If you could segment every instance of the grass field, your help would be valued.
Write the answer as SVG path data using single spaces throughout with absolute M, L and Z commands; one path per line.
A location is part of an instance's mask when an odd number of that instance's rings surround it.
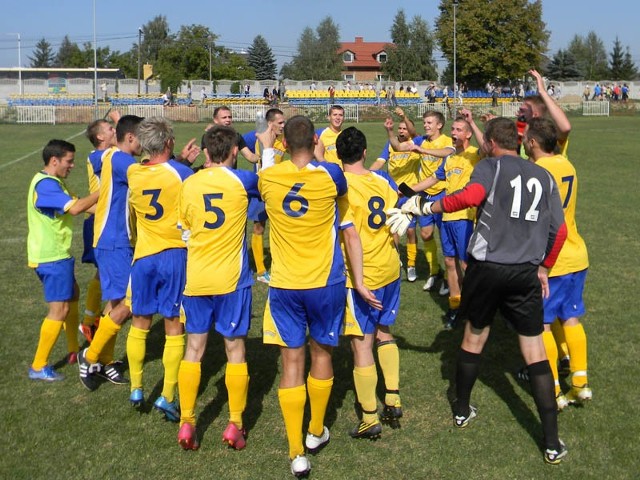
M 481 374 L 471 400 L 478 408 L 478 420 L 465 432 L 453 429 L 450 412 L 456 354 L 462 332 L 442 332 L 440 318 L 446 307 L 446 300 L 423 292 L 421 282 L 403 284 L 401 311 L 395 331 L 401 354 L 401 391 L 405 415 L 400 430 L 385 429 L 379 442 L 351 440 L 347 431 L 356 423 L 351 355 L 345 341 L 335 352 L 335 383 L 326 421 L 332 432 L 332 443 L 312 460 L 312 478 L 436 479 L 639 478 L 640 472 L 638 389 L 640 342 L 638 283 L 640 184 L 637 179 L 640 117 L 574 118 L 569 152 L 580 179 L 578 226 L 589 247 L 591 265 L 586 292 L 587 315 L 584 320 L 589 341 L 590 380 L 595 400 L 584 408 L 569 407 L 559 417 L 560 434 L 569 447 L 569 457 L 558 467 L 544 465 L 540 449 L 541 431 L 529 390 L 515 381 L 513 373 L 521 364 L 515 336 L 497 321 L 484 354 Z M 51 356 L 66 380 L 52 384 L 29 381 L 27 374 L 46 307 L 38 278 L 26 265 L 26 194 L 31 177 L 41 166 L 40 150 L 49 138 L 69 138 L 78 148 L 76 168 L 68 181 L 77 193 L 87 192 L 84 160 L 90 148 L 78 125 L 50 126 L 0 125 L 0 189 L 3 224 L 0 236 L 0 298 L 4 307 L 0 362 L 5 371 L 0 377 L 1 426 L 5 433 L 0 438 L 0 478 L 116 478 L 120 479 L 168 478 L 273 479 L 290 477 L 285 435 L 277 399 L 278 350 L 261 344 L 260 331 L 266 288 L 262 283 L 254 287 L 254 319 L 247 348 L 251 379 L 246 421 L 249 432 L 248 447 L 240 452 L 225 448 L 220 439 L 228 418 L 223 374 L 224 356 L 221 339 L 213 335 L 203 363 L 203 376 L 197 411 L 202 446 L 198 452 L 185 452 L 176 444 L 177 425 L 165 422 L 149 408 L 141 414 L 128 406 L 128 388 L 105 384 L 91 394 L 79 384 L 77 366 L 65 366 L 66 345 L 62 335 Z M 153 326 L 145 371 L 146 394 L 154 400 L 161 390 L 162 329 L 159 322 Z M 384 132 L 380 124 L 360 124 L 369 139 L 369 161 L 374 161 L 384 142 Z M 201 134 L 204 125 L 176 124 L 178 146 Z M 94 270 L 78 262 L 75 270 L 82 292 Z M 76 218 L 74 248 L 77 258 L 81 251 L 81 218 Z M 116 354 L 124 359 L 127 326 L 118 339 Z M 419 252 L 418 269 L 422 282 L 427 273 L 423 254 Z M 237 125 L 242 132 L 252 125 Z

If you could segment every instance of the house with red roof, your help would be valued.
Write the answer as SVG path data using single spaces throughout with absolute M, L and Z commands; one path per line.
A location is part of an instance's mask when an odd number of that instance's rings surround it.
M 355 37 L 355 42 L 342 42 L 341 47 L 338 52 L 342 57 L 343 65 L 342 74 L 344 81 L 359 82 L 371 82 L 376 81 L 382 78 L 382 65 L 386 62 L 388 49 L 393 48 L 393 43 L 383 42 L 365 42 L 363 37 Z

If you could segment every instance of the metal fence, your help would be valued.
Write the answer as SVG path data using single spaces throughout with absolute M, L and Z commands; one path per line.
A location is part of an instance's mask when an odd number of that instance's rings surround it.
M 66 124 L 70 123 L 87 124 L 96 119 L 104 117 L 109 110 L 109 104 L 100 103 L 97 108 L 93 106 L 0 106 L 0 123 L 41 124 Z M 124 105 L 117 108 L 123 115 L 132 114 L 145 117 L 150 116 L 162 116 L 174 122 L 186 122 L 191 123 L 210 122 L 216 105 L 173 106 L 167 107 L 160 105 Z M 376 121 L 390 114 L 386 107 L 354 104 L 341 104 L 345 111 L 345 121 L 355 123 L 372 120 Z M 330 105 L 290 105 L 285 103 L 277 106 L 284 112 L 286 118 L 299 114 L 308 116 L 316 123 L 326 123 Z M 610 103 L 605 101 L 589 101 L 577 103 L 564 103 L 560 105 L 568 114 L 590 116 L 610 116 Z M 490 102 L 484 103 L 475 102 L 471 104 L 464 102 L 462 106 L 469 108 L 478 116 L 485 113 L 514 118 L 521 105 L 521 102 L 504 102 L 493 108 Z M 409 116 L 420 118 L 427 111 L 439 111 L 448 119 L 455 116 L 461 105 L 452 101 L 450 103 L 438 102 L 433 104 L 423 103 L 403 108 Z M 229 104 L 234 120 L 238 122 L 254 122 L 258 112 L 266 112 L 271 106 L 259 104 Z

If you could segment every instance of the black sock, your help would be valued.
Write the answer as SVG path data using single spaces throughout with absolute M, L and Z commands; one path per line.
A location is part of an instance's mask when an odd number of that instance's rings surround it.
M 460 349 L 457 360 L 456 377 L 456 391 L 457 399 L 454 406 L 454 414 L 460 416 L 468 416 L 470 411 L 469 406 L 471 391 L 478 376 L 481 355 L 473 353 Z
M 544 437 L 544 442 L 545 448 L 557 450 L 559 446 L 557 416 L 557 407 L 555 397 L 555 391 L 553 378 L 548 359 L 528 365 L 531 390 L 541 421 Z

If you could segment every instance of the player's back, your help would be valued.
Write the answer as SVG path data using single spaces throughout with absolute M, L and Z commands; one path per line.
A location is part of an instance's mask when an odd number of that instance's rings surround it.
M 477 260 L 506 264 L 518 264 L 525 263 L 540 264 L 544 257 L 551 238 L 564 221 L 558 190 L 554 180 L 546 170 L 530 162 L 513 155 L 504 155 L 499 157 L 487 158 L 477 164 L 472 175 L 471 182 L 481 184 L 485 191 L 485 200 L 479 208 L 476 227 L 470 241 L 469 252 Z
M 110 249 L 131 246 L 131 235 L 129 223 L 129 214 L 127 201 L 129 193 L 127 174 L 128 167 L 136 162 L 135 158 L 113 146 L 106 151 L 102 158 L 103 162 L 100 180 L 100 191 L 95 214 L 94 239 L 94 247 Z
M 180 221 L 183 228 L 191 231 L 188 242 L 187 273 L 187 283 L 185 289 L 186 295 L 209 295 L 229 293 L 252 284 L 252 277 L 249 267 L 246 239 L 247 211 L 250 197 L 257 197 L 257 175 L 252 172 L 224 167 L 210 167 L 201 170 L 187 179 L 183 184 L 180 197 Z
M 185 247 L 178 225 L 178 208 L 180 191 L 183 181 L 194 173 L 191 169 L 173 160 L 157 164 L 141 164 L 137 163 L 130 166 L 127 173 L 130 192 L 129 203 L 135 216 L 136 234 L 136 242 L 133 260 L 155 254 L 168 249 Z
M 259 189 L 266 206 L 266 211 L 270 220 L 270 242 L 272 261 L 270 286 L 278 288 L 297 289 L 318 288 L 344 281 L 344 264 L 338 241 L 339 211 L 337 198 L 346 194 L 346 180 L 339 166 L 326 162 L 313 162 L 300 169 L 290 161 L 285 161 L 260 172 Z M 349 209 L 346 196 L 343 199 L 344 208 Z
M 554 178 L 559 190 L 563 208 L 567 230 L 567 237 L 554 266 L 549 272 L 549 276 L 558 276 L 583 270 L 589 266 L 587 247 L 583 239 L 579 234 L 575 217 L 576 213 L 578 188 L 578 179 L 575 168 L 564 155 L 559 154 L 551 157 L 544 157 L 535 163 L 548 171 Z
M 354 224 L 361 240 L 363 252 L 363 260 L 364 282 L 369 289 L 376 289 L 389 284 L 397 279 L 400 273 L 400 261 L 393 237 L 385 223 L 387 210 L 396 206 L 398 200 L 397 187 L 391 178 L 384 172 L 372 172 L 362 175 L 345 172 L 348 186 L 348 194 L 349 206 L 353 213 Z M 348 276 L 347 285 L 350 287 L 354 286 Z

